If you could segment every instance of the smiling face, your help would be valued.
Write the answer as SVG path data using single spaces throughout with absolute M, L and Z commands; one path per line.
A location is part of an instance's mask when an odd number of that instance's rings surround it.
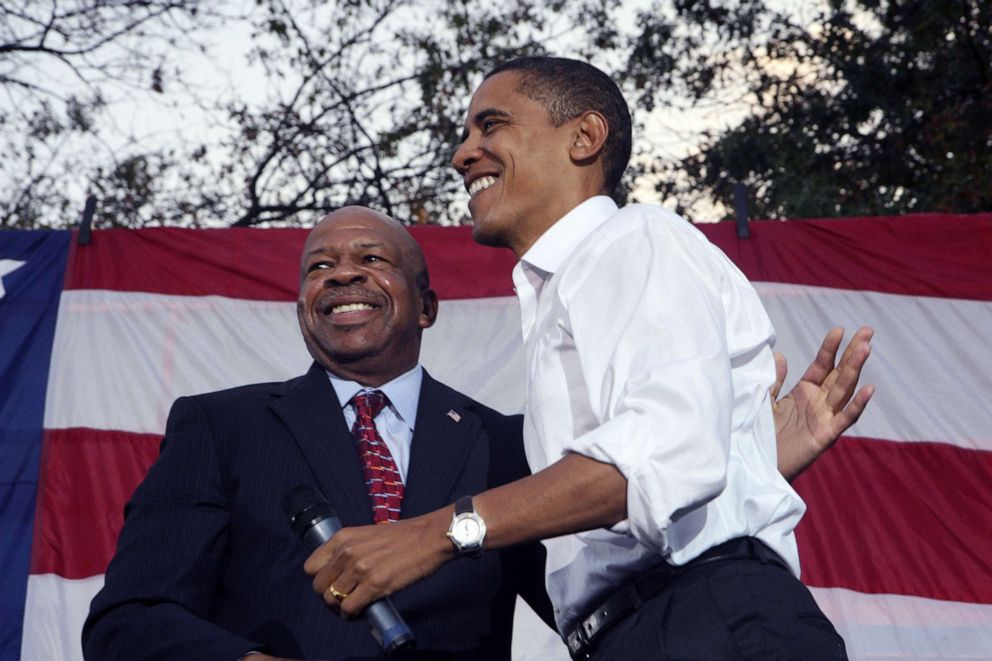
M 301 281 L 297 307 L 299 323 L 308 349 L 316 361 L 337 376 L 375 387 L 383 384 L 414 367 L 418 361 L 421 332 L 433 324 L 437 311 L 437 296 L 427 285 L 423 256 L 415 241 L 399 223 L 383 215 L 362 207 L 347 207 L 325 217 L 310 233 L 305 244 L 301 266 Z
M 571 121 L 555 127 L 543 105 L 516 91 L 521 75 L 518 71 L 505 71 L 487 78 L 473 95 L 461 144 L 454 155 L 452 163 L 463 179 L 470 196 L 469 209 L 474 221 L 473 238 L 480 244 L 512 248 L 519 258 L 545 230 L 583 199 L 569 177 L 574 166 L 568 154 L 576 130 Z

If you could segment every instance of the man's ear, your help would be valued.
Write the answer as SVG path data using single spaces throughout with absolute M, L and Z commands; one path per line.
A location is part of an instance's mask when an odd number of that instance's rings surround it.
M 599 156 L 602 151 L 609 132 L 609 126 L 604 116 L 597 111 L 589 110 L 580 115 L 574 122 L 573 140 L 570 146 L 570 156 L 574 163 L 587 163 Z
M 438 311 L 438 297 L 435 291 L 431 288 L 427 288 L 421 292 L 422 308 L 418 324 L 421 329 L 425 329 L 430 327 L 435 323 Z

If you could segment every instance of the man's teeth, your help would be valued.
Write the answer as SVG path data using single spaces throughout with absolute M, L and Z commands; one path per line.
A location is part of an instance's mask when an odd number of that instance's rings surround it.
M 496 177 L 490 176 L 485 176 L 477 179 L 469 186 L 468 192 L 473 196 L 477 193 L 490 187 L 496 182 Z
M 369 310 L 373 309 L 373 306 L 365 303 L 354 303 L 348 304 L 337 305 L 332 307 L 332 314 L 342 313 L 363 310 Z

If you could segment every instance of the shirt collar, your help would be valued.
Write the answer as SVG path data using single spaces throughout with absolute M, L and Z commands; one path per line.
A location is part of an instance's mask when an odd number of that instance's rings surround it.
M 574 208 L 545 231 L 521 258 L 521 262 L 532 268 L 549 275 L 554 274 L 583 240 L 618 210 L 616 203 L 609 197 L 600 195 L 589 198 Z
M 418 402 L 423 376 L 423 368 L 418 364 L 409 371 L 397 377 L 376 389 L 383 392 L 401 419 L 408 424 L 412 431 L 415 427 Z M 371 389 L 356 382 L 339 378 L 328 371 L 328 376 L 342 408 L 346 407 L 354 396 L 363 389 Z

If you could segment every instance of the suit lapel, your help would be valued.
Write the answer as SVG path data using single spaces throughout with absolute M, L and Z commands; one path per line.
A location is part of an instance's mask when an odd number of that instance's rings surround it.
M 315 362 L 305 376 L 290 383 L 282 394 L 269 405 L 289 429 L 312 471 L 322 492 L 335 509 L 344 526 L 373 524 L 369 498 L 365 485 L 361 465 L 335 393 L 324 370 Z
M 456 484 L 475 445 L 479 441 L 481 422 L 475 414 L 466 408 L 470 400 L 431 378 L 425 371 L 418 405 L 416 426 L 413 437 L 401 516 L 408 518 L 429 512 L 449 504 L 455 498 L 463 494 L 453 494 Z M 449 411 L 453 411 L 455 415 L 450 417 Z

